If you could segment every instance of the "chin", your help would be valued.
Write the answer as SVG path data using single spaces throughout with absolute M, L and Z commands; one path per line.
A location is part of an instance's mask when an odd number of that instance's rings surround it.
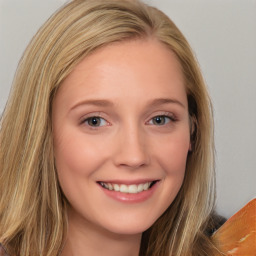
M 132 235 L 141 234 L 148 229 L 154 224 L 156 220 L 154 219 L 151 220 L 147 219 L 147 221 L 144 217 L 144 219 L 138 219 L 118 221 L 113 222 L 113 219 L 111 223 L 105 223 L 105 228 L 112 233 L 113 233 L 121 235 Z

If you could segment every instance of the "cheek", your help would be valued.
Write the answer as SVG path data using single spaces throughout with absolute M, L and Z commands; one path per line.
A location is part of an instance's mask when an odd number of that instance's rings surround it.
M 59 178 L 60 184 L 72 183 L 79 182 L 79 179 L 89 176 L 96 170 L 99 164 L 100 160 L 103 161 L 103 158 L 99 159 L 99 157 L 101 150 L 93 140 L 89 138 L 85 138 L 84 134 L 72 131 L 72 129 L 64 130 L 55 137 L 54 144 L 54 150 L 55 160 L 57 171 Z
M 158 156 L 159 162 L 164 170 L 165 170 L 166 174 L 175 175 L 179 176 L 179 175 L 183 176 L 185 171 L 187 159 L 187 157 L 190 145 L 190 140 L 189 133 L 185 133 L 177 136 L 171 136 L 162 141 L 163 142 L 157 145 L 159 146 L 154 148 L 156 149 Z
M 174 136 L 170 136 L 169 138 L 162 142 L 162 146 L 157 148 L 158 154 L 158 162 L 162 169 L 164 173 L 163 187 L 162 194 L 164 204 L 166 209 L 171 204 L 178 193 L 182 185 L 184 178 L 186 168 L 187 158 L 190 142 L 189 133 L 182 133 L 184 134 Z
M 181 139 L 177 138 L 171 142 L 173 143 L 166 144 L 162 152 L 161 159 L 160 163 L 162 168 L 165 172 L 164 187 L 163 193 L 165 193 L 166 205 L 166 209 L 171 204 L 177 195 L 181 187 L 183 182 L 186 169 L 187 158 L 189 146 L 189 139 L 186 139 L 186 137 L 179 138 Z
M 97 146 L 98 144 L 87 138 L 83 134 L 77 133 L 72 132 L 72 129 L 68 129 L 70 130 L 64 132 L 64 129 L 56 138 L 54 142 L 54 146 L 55 162 L 59 181 L 61 188 L 67 199 L 72 205 L 76 205 L 80 207 L 79 203 L 87 200 L 85 195 L 89 195 L 89 191 L 91 191 L 93 185 L 94 185 L 93 181 L 94 173 L 97 171 L 103 160 L 102 158 L 99 158 L 100 150 Z M 90 194 L 90 198 L 94 196 Z

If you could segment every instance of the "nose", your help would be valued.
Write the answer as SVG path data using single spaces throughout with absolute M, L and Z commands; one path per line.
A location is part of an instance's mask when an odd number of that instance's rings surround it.
M 145 134 L 138 128 L 129 128 L 131 129 L 127 129 L 120 132 L 118 137 L 117 142 L 116 152 L 114 156 L 114 162 L 116 166 L 128 167 L 128 168 L 132 169 L 136 169 L 145 166 L 149 164 L 150 160 L 149 150 L 146 145 L 147 144 L 147 140 Z

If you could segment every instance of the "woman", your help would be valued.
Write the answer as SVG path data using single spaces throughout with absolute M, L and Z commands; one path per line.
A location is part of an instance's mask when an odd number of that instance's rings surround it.
M 211 103 L 199 69 L 191 50 L 185 38 L 169 18 L 161 12 L 138 1 L 98 0 L 75 0 L 65 6 L 52 16 L 38 32 L 24 53 L 17 72 L 11 94 L 1 120 L 0 195 L 0 241 L 9 255 L 155 255 L 213 255 L 216 249 L 211 240 L 208 230 L 212 228 L 210 223 L 215 201 L 213 131 Z

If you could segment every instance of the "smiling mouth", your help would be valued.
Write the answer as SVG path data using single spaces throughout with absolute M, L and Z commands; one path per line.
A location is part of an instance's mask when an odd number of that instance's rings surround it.
M 159 180 L 154 180 L 156 181 L 147 182 L 139 184 L 132 184 L 128 185 L 124 184 L 118 184 L 112 183 L 98 182 L 99 185 L 105 189 L 112 191 L 124 193 L 135 194 L 151 189 Z

